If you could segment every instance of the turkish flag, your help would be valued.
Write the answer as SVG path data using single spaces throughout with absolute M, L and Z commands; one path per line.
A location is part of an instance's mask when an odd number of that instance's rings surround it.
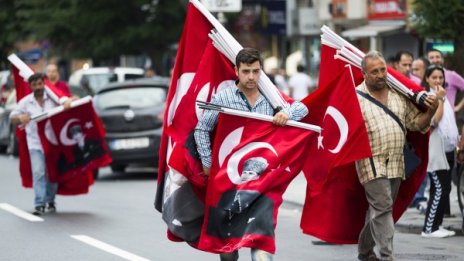
M 301 159 L 307 157 L 307 147 L 313 132 L 295 127 L 277 127 L 271 123 L 250 118 L 221 114 L 219 120 L 214 143 L 211 172 L 208 183 L 205 218 L 198 248 L 210 252 L 230 252 L 243 247 L 247 247 L 261 249 L 271 253 L 275 252 L 274 230 L 276 226 L 278 209 L 282 201 L 282 196 L 289 184 L 300 171 L 303 163 Z
M 331 243 L 357 243 L 360 231 L 364 225 L 368 206 L 364 191 L 358 179 L 354 162 L 333 167 L 327 175 L 318 173 L 314 177 L 310 172 L 304 174 L 308 179 L 308 185 L 301 223 L 300 225 L 304 233 L 311 235 Z M 393 208 L 393 216 L 395 221 L 399 219 L 409 205 L 425 174 L 428 158 L 428 134 L 423 134 L 416 132 L 409 132 L 408 139 L 414 146 L 417 154 L 423 161 L 410 178 L 402 182 L 401 187 Z M 333 81 L 337 76 L 341 78 L 340 73 L 345 63 L 334 58 L 335 49 L 322 45 L 320 73 L 320 82 L 325 85 L 319 85 L 319 89 L 331 87 L 343 78 Z M 363 81 L 360 68 L 353 68 L 353 80 L 344 79 L 346 90 L 358 85 Z M 364 143 L 357 141 L 351 149 L 350 153 L 361 155 L 365 151 L 362 147 Z M 397 79 L 415 92 L 415 88 L 399 76 Z M 322 134 L 324 138 L 322 144 L 326 147 L 325 122 L 322 123 L 323 130 Z M 357 96 L 347 99 L 339 99 L 344 103 L 348 103 L 353 100 L 358 102 Z M 309 106 L 313 95 L 317 95 L 316 91 L 303 101 Z M 356 113 L 360 105 L 353 106 L 354 112 L 350 109 L 348 114 Z M 311 184 L 316 184 L 315 190 L 311 188 Z M 310 116 L 315 116 L 310 109 Z M 392 68 L 387 68 L 390 73 Z M 392 75 L 396 77 L 393 71 Z
M 351 66 L 348 65 L 338 71 L 331 71 L 336 74 L 336 78 L 324 85 L 319 87 L 313 94 L 307 97 L 302 101 L 308 108 L 310 112 L 302 121 L 322 127 L 322 131 L 317 138 L 308 148 L 311 159 L 305 164 L 304 171 L 308 184 L 308 192 L 313 193 L 319 192 L 329 177 L 331 170 L 339 166 L 364 158 L 371 156 L 370 145 L 363 118 L 355 90 L 354 81 L 352 75 Z M 319 163 L 324 161 L 324 165 Z
M 88 192 L 88 187 L 93 184 L 93 180 L 92 171 L 101 167 L 108 165 L 111 161 L 108 150 L 104 141 L 105 132 L 101 122 L 94 110 L 91 101 L 60 113 L 38 122 L 38 127 L 39 135 L 44 152 L 48 171 L 48 176 L 51 181 L 59 184 L 58 189 L 58 193 L 65 195 L 72 195 L 86 193 Z
M 16 136 L 18 140 L 19 162 L 19 168 L 21 177 L 22 185 L 27 188 L 31 188 L 33 183 L 32 178 L 32 171 L 30 162 L 30 158 L 27 145 L 26 132 L 24 128 L 16 127 Z M 12 65 L 16 94 L 17 103 L 25 96 L 31 93 L 32 91 L 30 88 L 28 83 L 20 76 L 18 68 Z
M 16 136 L 18 140 L 19 162 L 19 167 L 21 178 L 22 185 L 27 188 L 31 188 L 33 183 L 32 182 L 32 171 L 30 162 L 30 158 L 27 144 L 26 133 L 25 129 L 16 127 Z M 12 65 L 16 94 L 16 98 L 17 102 L 32 92 L 27 81 L 21 76 L 18 68 L 14 65 Z M 51 84 L 47 79 L 45 79 L 46 89 L 48 95 L 54 95 L 57 99 L 64 96 L 64 93 Z
M 193 131 L 202 113 L 196 104 L 196 100 L 205 101 L 210 101 L 211 95 L 232 84 L 235 77 L 235 72 L 231 63 L 213 46 L 208 34 L 214 26 L 190 3 L 183 33 L 180 41 L 174 70 L 167 100 L 159 157 L 158 184 L 155 201 L 155 208 L 162 213 L 162 217 L 168 227 L 168 238 L 174 241 L 185 241 L 195 246 L 199 238 L 204 214 L 204 204 L 207 178 L 202 173 L 203 169 L 196 149 L 196 145 L 193 137 Z

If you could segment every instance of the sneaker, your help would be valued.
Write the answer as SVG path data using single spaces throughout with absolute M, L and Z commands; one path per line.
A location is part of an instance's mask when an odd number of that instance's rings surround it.
M 447 233 L 448 233 L 449 236 L 453 236 L 457 233 L 455 231 L 449 230 L 442 227 L 439 227 L 439 230 L 443 231 Z
M 451 235 L 447 232 L 440 229 L 430 233 L 422 232 L 421 235 L 422 237 L 427 238 L 445 238 L 450 236 Z
M 371 251 L 366 254 L 363 254 L 359 253 L 358 256 L 358 260 L 363 261 L 377 261 L 379 260 L 376 255 L 374 251 Z
M 44 214 L 45 212 L 45 207 L 43 206 L 39 206 L 35 207 L 35 208 L 34 212 L 31 213 L 34 215 L 39 216 Z
M 420 214 L 424 215 L 426 213 L 427 207 L 427 202 L 419 202 L 416 206 L 416 207 L 419 211 Z
M 47 207 L 47 211 L 51 213 L 52 213 L 56 212 L 56 208 L 55 203 L 49 203 Z

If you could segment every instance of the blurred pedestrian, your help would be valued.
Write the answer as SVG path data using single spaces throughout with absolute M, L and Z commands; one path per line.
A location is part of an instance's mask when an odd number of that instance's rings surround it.
M 68 85 L 65 81 L 60 81 L 60 76 L 57 65 L 55 64 L 48 64 L 46 68 L 46 75 L 49 81 L 66 96 L 71 97 L 72 95 L 70 91 L 70 89 Z
M 147 78 L 154 79 L 158 79 L 162 78 L 158 75 L 156 70 L 154 66 L 150 66 L 152 67 L 148 67 L 145 71 L 145 75 L 143 75 Z
M 315 87 L 315 83 L 313 79 L 307 74 L 305 73 L 305 69 L 306 69 L 303 65 L 299 64 L 298 66 L 297 64 L 297 73 L 296 73 L 290 77 L 288 84 L 289 90 L 289 96 L 293 98 L 294 100 L 299 101 L 303 99 L 311 93 L 313 87 L 314 88 Z
M 359 236 L 358 245 L 358 260 L 378 260 L 373 247 L 378 247 L 381 260 L 394 260 L 393 246 L 394 228 L 392 209 L 402 180 L 405 176 L 403 148 L 405 143 L 405 130 L 420 131 L 425 134 L 428 130 L 430 121 L 436 110 L 438 103 L 435 95 L 429 95 L 426 99 L 425 104 L 428 109 L 424 112 L 420 112 L 413 103 L 390 87 L 387 83 L 387 66 L 382 54 L 377 51 L 371 51 L 362 58 L 361 67 L 364 78 L 364 82 L 357 86 L 358 98 L 368 134 L 372 152 L 372 157 L 356 161 L 356 167 L 360 182 L 364 188 L 367 201 L 369 205 L 365 224 Z
M 397 53 L 395 57 L 394 68 L 399 72 L 405 76 L 418 85 L 420 85 L 422 80 L 411 73 L 413 60 L 413 56 L 412 53 L 403 50 L 398 52 Z
M 421 80 L 421 84 L 424 77 L 426 68 L 428 67 L 430 63 L 429 62 L 426 58 L 422 57 L 418 57 L 420 58 L 415 59 L 412 64 L 412 73 Z
M 460 100 L 461 101 L 456 101 L 456 95 L 458 91 L 464 91 L 464 78 L 456 72 L 448 69 L 444 68 L 444 60 L 443 53 L 436 49 L 432 49 L 427 53 L 427 57 L 430 63 L 430 64 L 434 64 L 439 65 L 443 67 L 445 72 L 445 82 L 444 87 L 447 92 L 447 97 L 450 103 L 454 107 L 454 111 L 458 111 L 464 107 L 464 99 Z
M 445 212 L 446 204 L 449 200 L 449 194 L 451 190 L 451 171 L 455 158 L 455 150 L 459 136 L 453 109 L 446 97 L 446 92 L 443 86 L 445 79 L 445 73 L 443 67 L 433 64 L 426 69 L 424 77 L 424 85 L 427 91 L 436 94 L 439 101 L 439 106 L 431 121 L 431 126 L 432 130 L 429 143 L 429 159 L 427 168 L 427 172 L 430 179 L 430 192 L 423 229 L 421 235 L 428 238 L 442 238 L 455 235 L 455 232 L 447 230 L 441 227 Z
M 282 69 L 276 67 L 271 70 L 271 73 L 274 77 L 274 81 L 277 88 L 284 93 L 288 95 L 289 94 L 288 85 L 288 84 L 285 77 L 285 71 Z
M 464 99 L 459 100 L 461 101 L 456 101 L 456 96 L 458 91 L 464 91 L 464 78 L 454 71 L 444 68 L 444 57 L 442 52 L 436 49 L 432 49 L 427 53 L 427 57 L 431 65 L 432 64 L 443 66 L 445 74 L 444 75 L 445 82 L 443 87 L 446 89 L 447 94 L 447 98 L 449 102 L 454 109 L 454 112 L 459 112 L 464 106 Z M 445 204 L 445 218 L 452 217 L 454 216 L 451 213 L 450 204 L 449 193 L 444 197 L 448 197 Z M 454 164 L 450 166 L 450 173 L 456 173 L 452 170 L 455 168 Z
M 25 128 L 27 142 L 31 164 L 33 181 L 34 195 L 34 205 L 35 209 L 33 215 L 43 215 L 45 211 L 52 212 L 56 212 L 55 197 L 57 190 L 57 183 L 50 182 L 47 172 L 44 152 L 39 138 L 36 121 L 31 121 L 32 116 L 42 113 L 60 105 L 59 101 L 56 100 L 46 92 L 44 83 L 45 75 L 41 73 L 36 73 L 29 77 L 28 82 L 32 92 L 19 101 L 17 105 L 10 115 L 11 122 L 14 124 L 22 124 Z M 66 99 L 63 103 L 65 110 L 69 109 L 72 99 Z
M 425 175 L 423 180 L 410 205 L 410 207 L 416 208 L 421 214 L 425 214 L 427 206 L 427 197 L 425 196 L 425 192 L 428 184 L 428 180 L 427 175 Z M 420 85 L 425 88 L 425 87 L 422 80 L 424 77 L 426 68 L 430 65 L 427 59 L 423 57 L 418 57 L 420 58 L 415 59 L 412 64 L 412 73 L 420 79 L 421 79 L 421 81 Z

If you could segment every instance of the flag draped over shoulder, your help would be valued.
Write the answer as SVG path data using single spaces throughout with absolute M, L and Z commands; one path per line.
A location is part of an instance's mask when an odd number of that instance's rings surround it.
M 232 64 L 213 46 L 208 34 L 214 26 L 190 3 L 183 33 L 180 41 L 174 70 L 167 100 L 160 151 L 158 178 L 158 185 L 155 202 L 155 208 L 162 213 L 163 219 L 168 226 L 168 236 L 171 240 L 180 241 L 186 241 L 195 246 L 200 235 L 201 226 L 203 221 L 206 184 L 206 178 L 202 173 L 202 167 L 196 150 L 196 146 L 193 137 L 193 131 L 203 111 L 196 106 L 196 100 L 209 101 L 214 93 L 232 84 L 236 76 Z
M 274 231 L 277 221 L 278 208 L 282 202 L 282 195 L 289 184 L 300 171 L 303 163 L 301 159 L 307 157 L 305 148 L 314 132 L 289 126 L 277 127 L 271 123 L 243 117 L 221 114 L 218 124 L 214 142 L 211 172 L 209 179 L 207 193 L 205 222 L 203 226 L 199 248 L 211 252 L 230 252 L 243 247 L 256 248 L 275 253 Z
M 308 185 L 301 223 L 300 225 L 304 233 L 309 234 L 331 243 L 357 243 L 359 234 L 364 224 L 368 206 L 365 196 L 364 190 L 359 181 L 353 160 L 360 156 L 366 157 L 370 155 L 370 148 L 366 148 L 365 126 L 358 125 L 357 134 L 353 133 L 357 139 L 353 140 L 352 146 L 348 146 L 350 140 L 348 131 L 345 147 L 341 148 L 339 157 L 335 160 L 333 155 L 324 150 L 324 154 L 318 155 L 318 161 L 308 160 L 309 168 L 305 168 L 305 175 L 308 181 Z M 346 91 L 342 88 L 350 89 L 350 94 L 339 100 L 345 109 L 339 110 L 343 115 L 355 116 L 359 120 L 359 106 L 354 87 L 358 85 L 364 80 L 359 68 L 353 67 L 353 78 L 343 75 L 344 62 L 333 58 L 336 50 L 328 46 L 322 44 L 320 74 L 318 91 L 323 92 L 325 88 Z M 417 132 L 409 132 L 408 141 L 412 142 L 418 155 L 422 159 L 422 163 L 412 176 L 402 183 L 393 211 L 394 221 L 398 220 L 410 203 L 424 176 L 427 164 L 428 150 L 428 134 L 424 135 Z M 311 107 L 318 104 L 316 97 L 321 93 L 315 92 L 302 101 L 310 108 L 309 120 L 312 116 L 317 117 Z M 325 149 L 332 148 L 333 145 L 328 146 L 327 137 L 324 133 L 330 123 L 323 119 L 321 126 L 324 130 L 322 134 L 323 138 L 322 145 Z M 413 91 L 419 91 L 416 86 L 412 86 L 401 78 L 396 78 Z M 337 91 L 325 93 L 332 96 L 335 102 L 338 97 L 344 97 Z M 332 163 L 327 166 L 318 166 L 319 161 L 328 162 Z M 389 73 L 395 76 L 396 72 L 388 68 Z M 340 132 L 334 135 L 336 140 L 341 136 Z M 322 172 L 317 172 L 318 167 L 322 167 Z M 347 120 L 347 124 L 352 124 L 352 120 Z M 346 154 L 341 153 L 347 148 Z M 348 115 L 344 112 L 348 108 Z M 326 159 L 319 158 L 327 156 Z M 356 105 L 350 103 L 354 101 Z
M 50 180 L 59 184 L 58 189 L 58 193 L 64 195 L 73 195 L 87 193 L 89 186 L 93 184 L 93 170 L 107 165 L 112 161 L 105 143 L 104 138 L 105 133 L 101 121 L 96 114 L 90 100 L 89 102 L 52 116 L 38 122 L 38 131 L 42 146 L 44 151 L 48 174 Z

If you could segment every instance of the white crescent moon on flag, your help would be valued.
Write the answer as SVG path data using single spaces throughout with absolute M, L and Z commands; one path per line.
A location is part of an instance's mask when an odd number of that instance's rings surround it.
M 326 111 L 325 115 L 329 115 L 333 118 L 337 125 L 339 129 L 340 133 L 340 138 L 336 147 L 332 149 L 329 149 L 330 152 L 334 154 L 339 152 L 345 143 L 346 143 L 348 135 L 348 124 L 344 116 L 335 107 L 329 106 Z
M 78 122 L 79 120 L 75 118 L 71 118 L 73 119 L 68 120 L 62 128 L 60 132 L 60 140 L 63 145 L 67 146 L 71 146 L 76 144 L 77 143 L 76 141 L 69 138 L 68 135 L 68 129 L 70 124 L 74 122 Z
M 223 141 L 220 147 L 218 155 L 219 165 L 221 168 L 223 164 L 226 157 L 230 154 L 234 147 L 236 147 L 240 142 L 244 128 L 245 127 L 240 127 L 229 133 Z
M 210 88 L 210 83 L 208 82 L 202 87 L 197 96 L 196 100 L 206 102 L 206 100 L 207 100 Z M 202 108 L 201 110 L 195 102 L 195 109 L 197 120 L 199 120 L 202 114 L 203 110 Z
M 58 141 L 51 125 L 51 121 L 49 120 L 47 120 L 45 124 L 44 131 L 46 137 L 49 142 L 56 146 L 57 144 L 58 146 Z
M 216 93 L 218 93 L 223 90 L 235 85 L 235 81 L 233 80 L 224 80 L 226 81 L 222 81 L 218 86 L 216 90 Z
M 183 73 L 177 81 L 176 91 L 174 96 L 169 106 L 169 108 L 167 118 L 167 124 L 168 126 L 172 125 L 172 122 L 176 112 L 178 106 L 188 90 L 192 82 L 195 75 L 195 73 Z
M 261 142 L 253 142 L 246 145 L 235 152 L 232 155 L 229 160 L 227 166 L 227 173 L 229 178 L 231 182 L 237 185 L 239 185 L 246 182 L 241 179 L 240 174 L 238 170 L 238 167 L 241 160 L 245 155 L 254 150 L 262 148 L 267 149 L 271 151 L 277 156 L 278 156 L 273 146 L 272 147 L 269 143 Z

